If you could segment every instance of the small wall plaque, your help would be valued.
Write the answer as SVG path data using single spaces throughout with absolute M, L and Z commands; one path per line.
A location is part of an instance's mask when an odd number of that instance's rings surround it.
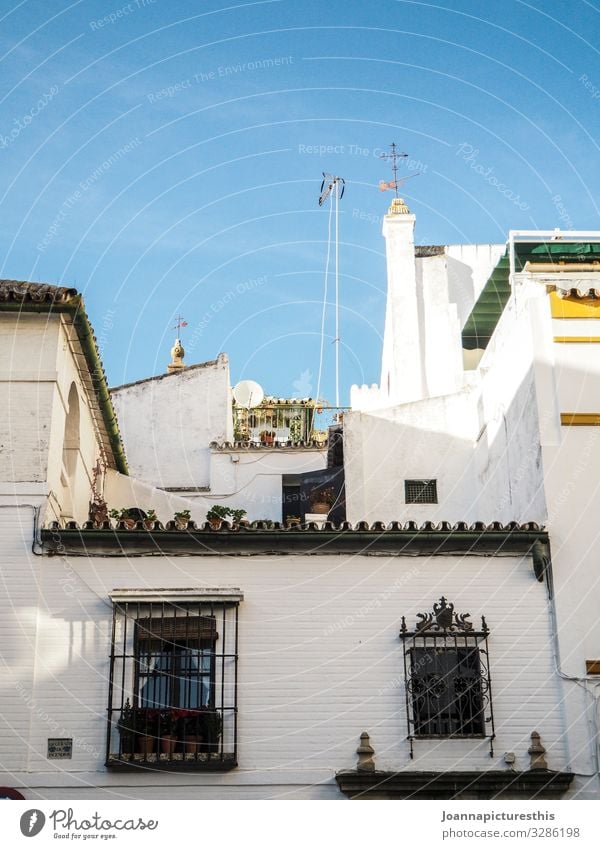
M 586 660 L 586 673 L 589 674 L 600 675 L 600 660 Z
M 48 738 L 48 759 L 71 759 L 73 742 L 72 738 Z

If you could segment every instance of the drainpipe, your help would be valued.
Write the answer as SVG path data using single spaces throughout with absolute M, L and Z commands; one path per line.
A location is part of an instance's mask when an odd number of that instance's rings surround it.
M 586 685 L 591 679 L 587 677 L 570 676 L 561 669 L 560 646 L 558 632 L 558 623 L 551 563 L 549 559 L 546 571 L 549 604 L 551 617 L 552 637 L 554 652 L 555 668 L 558 675 L 562 680 L 573 682 L 583 689 L 586 694 L 591 697 L 593 705 L 592 719 L 593 745 L 595 768 L 594 773 L 577 773 L 583 777 L 599 776 L 600 772 L 599 731 L 599 699 L 595 692 L 591 692 Z M 594 691 L 598 689 L 599 684 L 594 684 Z

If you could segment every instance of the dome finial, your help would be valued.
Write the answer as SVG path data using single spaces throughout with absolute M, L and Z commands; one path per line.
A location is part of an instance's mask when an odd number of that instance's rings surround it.
M 187 326 L 187 322 L 179 315 L 177 318 L 177 324 L 172 328 L 178 331 L 178 335 L 171 350 L 172 361 L 167 367 L 169 372 L 179 371 L 187 367 L 183 362 L 185 351 L 180 340 L 179 335 L 180 328 Z
M 410 210 L 402 197 L 397 197 L 393 199 L 388 211 L 388 214 L 394 215 L 403 214 L 410 214 Z
M 183 360 L 185 353 L 184 349 L 179 338 L 176 338 L 174 346 L 171 349 L 171 354 L 172 360 L 167 367 L 169 372 L 178 371 L 186 368 Z

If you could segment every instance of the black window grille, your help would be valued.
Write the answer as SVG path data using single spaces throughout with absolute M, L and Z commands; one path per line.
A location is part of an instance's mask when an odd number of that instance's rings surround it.
M 404 666 L 408 732 L 412 758 L 414 738 L 441 737 L 459 738 L 470 737 L 490 737 L 490 753 L 493 754 L 494 729 L 489 666 L 488 639 L 489 631 L 483 616 L 481 630 L 475 631 L 468 614 L 455 614 L 453 606 L 443 596 L 430 613 L 418 614 L 415 630 L 409 631 L 403 616 L 400 635 L 404 648 Z
M 437 481 L 434 479 L 426 480 L 405 480 L 405 502 L 417 504 L 422 503 L 438 503 L 437 490 Z
M 121 768 L 228 769 L 237 764 L 237 708 L 238 610 L 237 601 L 217 599 L 197 601 L 152 601 L 118 600 L 114 602 L 110 667 L 106 766 Z

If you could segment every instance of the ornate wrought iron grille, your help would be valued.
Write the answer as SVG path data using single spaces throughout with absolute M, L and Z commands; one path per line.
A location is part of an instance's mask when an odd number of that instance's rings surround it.
M 494 726 L 489 665 L 488 640 L 489 629 L 482 615 L 480 631 L 475 631 L 467 613 L 460 615 L 454 612 L 454 606 L 442 596 L 438 603 L 433 604 L 433 612 L 416 614 L 418 621 L 414 631 L 409 631 L 403 616 L 400 634 L 403 644 L 405 688 L 411 759 L 413 755 L 413 742 L 414 738 L 443 737 L 457 738 L 490 737 L 490 755 L 493 756 Z
M 238 602 L 215 600 L 204 602 L 162 602 L 130 601 L 114 602 L 110 665 L 106 765 L 111 767 L 160 769 L 219 770 L 233 768 L 237 762 L 237 706 Z

